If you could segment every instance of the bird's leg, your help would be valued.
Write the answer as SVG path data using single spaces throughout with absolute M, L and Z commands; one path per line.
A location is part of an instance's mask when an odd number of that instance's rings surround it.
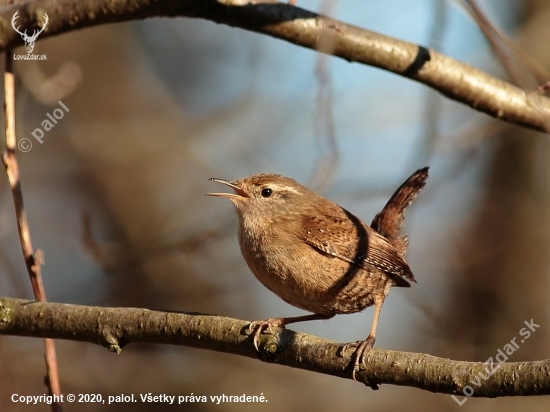
M 365 353 L 372 348 L 376 340 L 376 330 L 381 308 L 383 304 L 385 299 L 385 294 L 375 299 L 375 309 L 373 317 L 373 320 L 370 332 L 368 336 L 365 340 L 347 344 L 342 348 L 342 352 L 343 352 L 350 347 L 355 346 L 357 347 L 353 356 L 354 358 L 354 363 L 352 375 L 353 379 L 357 382 L 356 375 L 360 368 L 360 363 L 366 366 L 364 362 L 365 357 Z M 375 384 L 372 389 L 379 389 Z
M 254 332 L 253 338 L 253 342 L 256 350 L 259 350 L 258 341 L 261 334 L 263 330 L 267 328 L 270 333 L 273 333 L 272 328 L 275 327 L 285 328 L 286 325 L 293 323 L 315 320 L 325 320 L 334 317 L 334 314 L 327 315 L 321 314 L 311 314 L 313 315 L 308 315 L 292 317 L 272 318 L 265 320 L 251 322 L 246 333 L 250 334 Z

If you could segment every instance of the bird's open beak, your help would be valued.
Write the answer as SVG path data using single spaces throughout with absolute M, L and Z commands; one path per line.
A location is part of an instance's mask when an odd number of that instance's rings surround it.
M 225 197 L 231 199 L 236 199 L 249 198 L 248 194 L 233 182 L 227 180 L 216 178 L 210 178 L 209 180 L 217 182 L 222 183 L 232 188 L 236 193 L 206 193 L 206 195 L 211 196 Z

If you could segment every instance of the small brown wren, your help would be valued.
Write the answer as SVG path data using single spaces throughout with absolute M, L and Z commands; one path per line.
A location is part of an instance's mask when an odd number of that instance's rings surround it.
M 353 375 L 354 380 L 360 364 L 364 362 L 364 355 L 375 343 L 377 323 L 383 303 L 392 286 L 405 287 L 416 281 L 410 268 L 404 259 L 409 239 L 401 233 L 406 209 L 424 186 L 428 177 L 428 166 L 417 171 L 399 187 L 380 213 L 375 216 L 370 227 L 345 209 L 310 190 L 290 178 L 275 174 L 263 173 L 232 181 L 214 178 L 210 179 L 231 187 L 235 193 L 209 193 L 208 195 L 228 198 L 236 208 L 239 220 L 238 238 L 242 255 L 251 271 L 262 284 L 289 304 L 314 314 L 284 318 L 276 318 L 252 322 L 249 327 L 249 333 L 254 332 L 253 341 L 257 351 L 259 336 L 265 328 L 280 327 L 297 322 L 331 318 L 335 315 L 359 312 L 374 304 L 375 310 L 371 330 L 366 340 L 348 344 L 343 348 L 356 345 Z

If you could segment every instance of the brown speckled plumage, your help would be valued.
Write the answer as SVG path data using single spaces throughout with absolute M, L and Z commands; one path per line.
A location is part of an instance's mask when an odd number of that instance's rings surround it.
M 213 179 L 234 188 L 235 194 L 223 193 L 210 194 L 229 198 L 235 206 L 239 219 L 239 242 L 242 254 L 251 271 L 262 284 L 289 304 L 313 313 L 313 315 L 290 318 L 278 318 L 254 322 L 250 329 L 255 329 L 254 342 L 257 348 L 259 335 L 263 329 L 306 320 L 327 319 L 335 315 L 359 312 L 371 305 L 377 305 L 371 331 L 366 341 L 351 345 L 358 346 L 353 374 L 354 379 L 364 352 L 374 344 L 377 319 L 385 298 L 392 286 L 407 287 L 416 280 L 404 258 L 408 244 L 407 236 L 400 234 L 406 209 L 424 185 L 428 176 L 428 168 L 424 168 L 412 175 L 395 193 L 380 213 L 376 215 L 370 227 L 345 209 L 313 192 L 292 179 L 275 174 L 263 173 L 230 182 L 220 179 Z

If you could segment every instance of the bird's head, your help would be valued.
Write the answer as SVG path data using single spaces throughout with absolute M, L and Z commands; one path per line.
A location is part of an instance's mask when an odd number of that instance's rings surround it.
M 267 221 L 274 221 L 299 212 L 309 202 L 313 201 L 317 195 L 293 179 L 276 174 L 262 173 L 231 181 L 222 179 L 212 178 L 210 180 L 225 184 L 233 189 L 235 193 L 207 193 L 207 195 L 225 197 L 232 201 L 240 218 L 263 218 Z

